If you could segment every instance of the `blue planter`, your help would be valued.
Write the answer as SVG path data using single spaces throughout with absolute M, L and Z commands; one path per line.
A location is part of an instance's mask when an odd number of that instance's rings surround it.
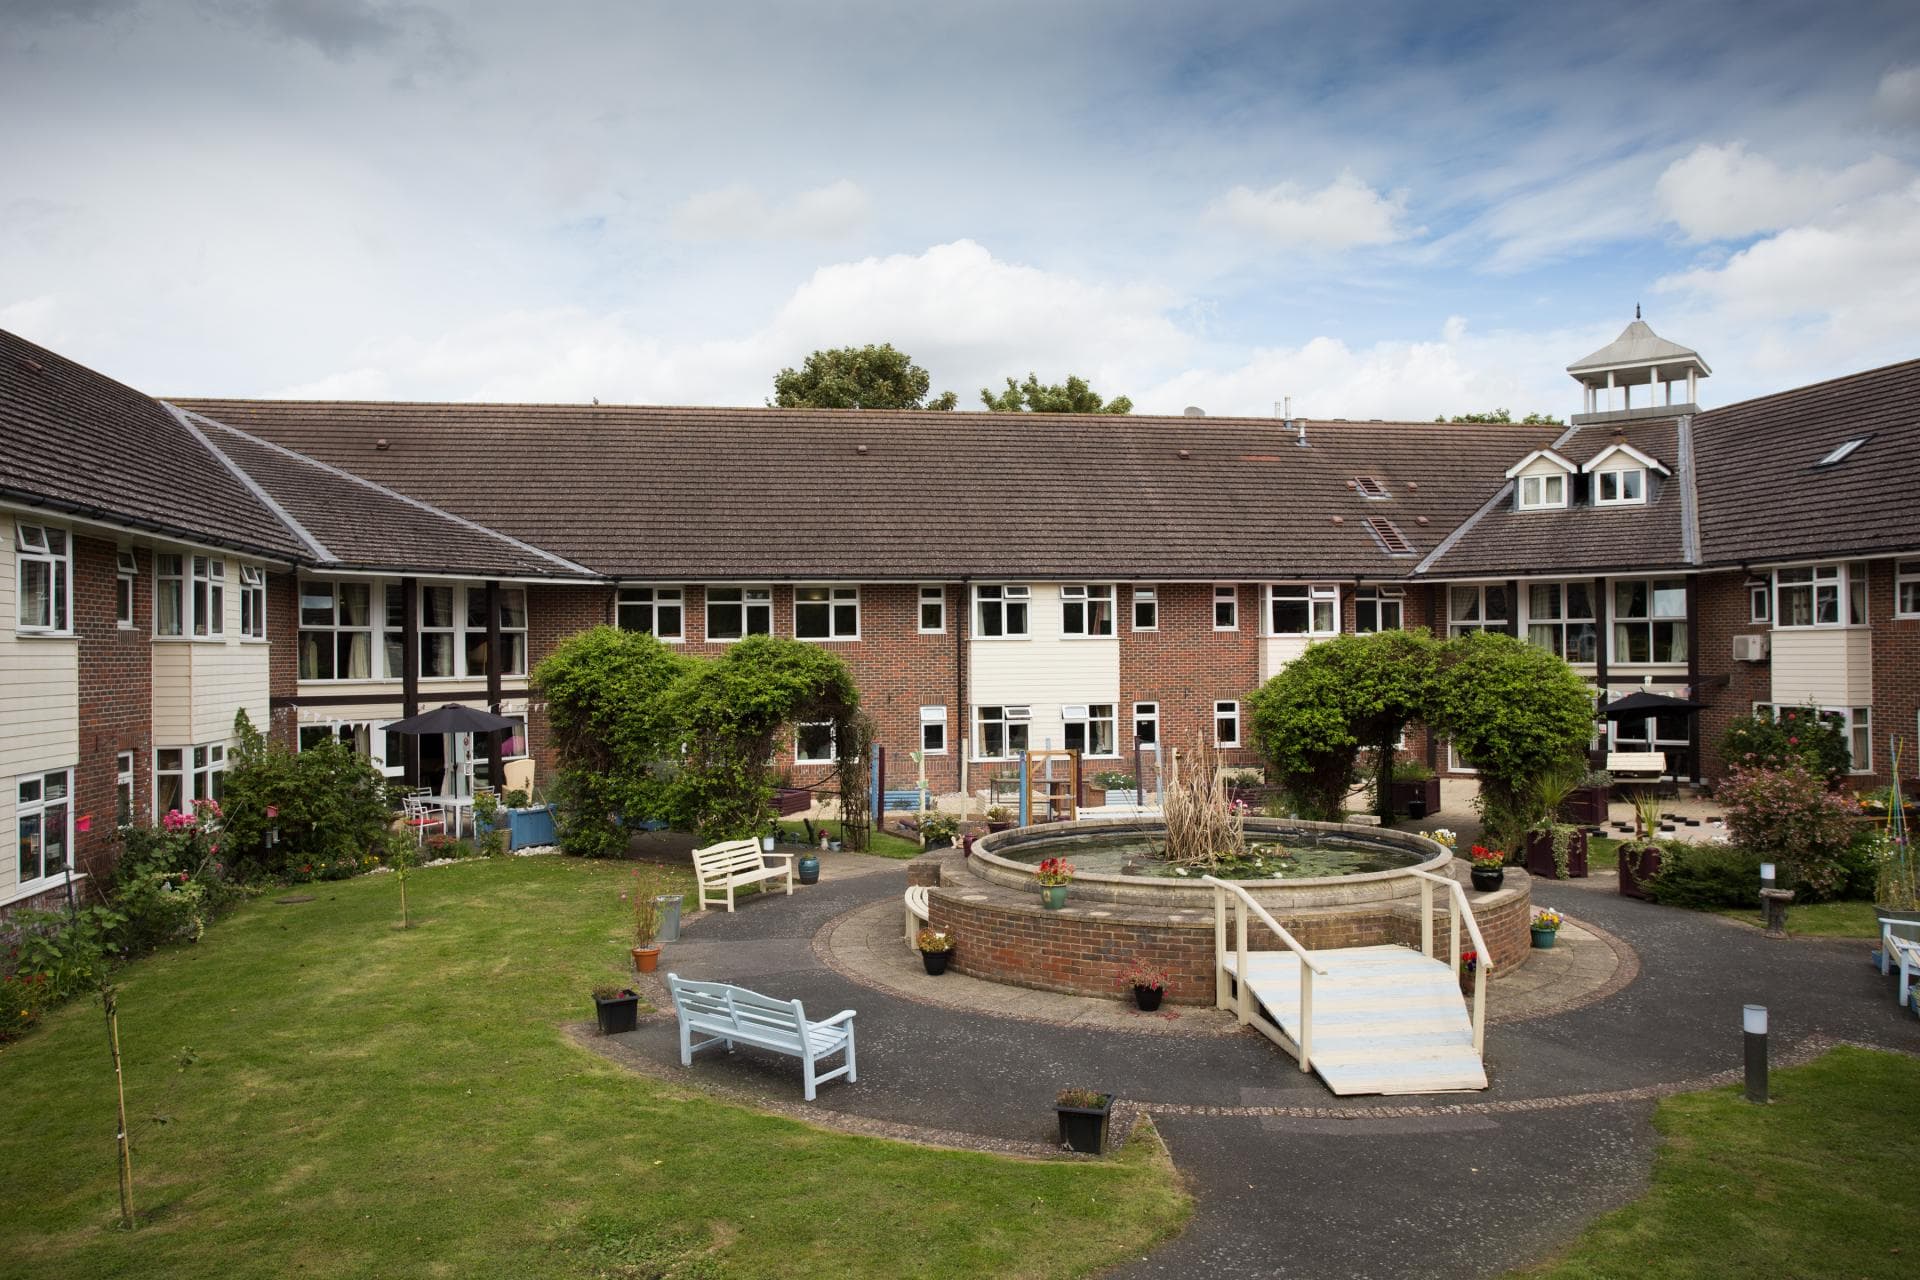
M 514 850 L 557 843 L 557 831 L 551 806 L 537 808 L 506 810 L 510 850 Z

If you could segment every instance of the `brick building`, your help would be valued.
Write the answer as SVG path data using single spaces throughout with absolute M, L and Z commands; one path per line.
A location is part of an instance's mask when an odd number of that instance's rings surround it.
M 893 762 L 889 783 L 910 786 L 916 749 L 934 790 L 979 792 L 1025 748 L 1075 747 L 1095 770 L 1131 772 L 1147 746 L 1217 745 L 1228 763 L 1252 764 L 1246 694 L 1321 636 L 1394 627 L 1504 630 L 1551 648 L 1611 695 L 1650 686 L 1705 702 L 1703 713 L 1608 726 L 1615 747 L 1663 750 L 1675 775 L 1712 777 L 1725 722 L 1760 705 L 1813 703 L 1841 720 L 1855 744 L 1861 785 L 1885 781 L 1888 737 L 1911 735 L 1920 711 L 1920 540 L 1905 509 L 1920 457 L 1920 360 L 1706 411 L 1695 402 L 1705 362 L 1636 321 L 1611 345 L 1569 368 L 1586 400 L 1568 426 L 621 407 L 155 400 L 7 333 L 0 340 L 0 641 L 0 826 L 18 834 L 18 854 L 0 867 L 0 906 L 59 891 L 68 865 L 98 870 L 115 822 L 216 796 L 237 710 L 295 745 L 338 736 L 391 772 L 458 789 L 521 754 L 552 776 L 545 722 L 526 673 L 570 634 L 610 622 L 707 655 L 745 634 L 797 635 L 846 658 Z M 380 724 L 452 700 L 488 705 L 521 724 L 474 761 L 461 739 L 389 739 Z M 797 781 L 825 776 L 835 744 L 804 728 L 782 751 Z M 1464 764 L 1416 729 L 1407 746 L 1448 770 Z

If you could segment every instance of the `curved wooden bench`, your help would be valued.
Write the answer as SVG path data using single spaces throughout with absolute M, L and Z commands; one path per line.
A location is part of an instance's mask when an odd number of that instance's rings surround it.
M 906 945 L 911 949 L 916 949 L 916 939 L 919 926 L 930 923 L 927 886 L 908 886 L 904 893 L 905 923 L 904 928 Z

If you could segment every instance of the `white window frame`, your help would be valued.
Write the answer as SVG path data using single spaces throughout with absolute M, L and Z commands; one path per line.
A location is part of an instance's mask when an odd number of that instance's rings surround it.
M 856 641 L 861 638 L 861 594 L 858 586 L 796 585 L 793 594 L 793 634 L 796 639 L 818 642 L 835 642 Z M 801 610 L 803 606 L 810 609 L 825 608 L 826 633 L 821 635 L 803 634 L 801 630 Z M 852 607 L 852 630 L 843 630 L 843 611 Z M 825 598 L 802 600 L 802 594 L 824 592 Z
M 837 726 L 834 721 L 801 722 L 795 726 L 794 759 L 796 764 L 816 765 L 837 763 Z M 803 744 L 808 731 L 827 730 L 827 755 L 803 755 Z
M 154 558 L 153 632 L 157 639 L 186 639 L 190 628 L 190 595 L 188 589 L 188 556 L 179 552 L 155 551 Z M 172 609 L 167 608 L 166 597 L 170 587 L 173 599 Z
M 1777 630 L 1803 630 L 1840 628 L 1847 625 L 1849 595 L 1846 566 L 1836 563 L 1780 568 L 1773 573 L 1774 606 L 1772 626 Z M 1808 622 L 1787 621 L 1797 613 L 1789 607 L 1790 597 L 1796 597 L 1805 592 Z M 1822 620 L 1822 602 L 1831 604 L 1831 619 Z
M 1235 632 L 1239 630 L 1238 613 L 1239 596 L 1237 584 L 1215 584 L 1213 592 L 1212 607 L 1212 620 L 1213 630 L 1217 632 Z M 1228 620 L 1224 625 L 1221 620 L 1223 604 L 1226 608 Z
M 1683 577 L 1661 578 L 1624 577 L 1608 581 L 1609 601 L 1608 659 L 1610 667 L 1653 667 L 1680 668 L 1687 666 L 1687 655 L 1693 642 L 1685 601 L 1688 583 Z M 1653 658 L 1658 630 L 1661 625 L 1676 627 L 1685 638 L 1680 647 L 1681 657 L 1662 660 Z M 1626 656 L 1621 640 L 1627 629 L 1644 627 L 1647 633 L 1649 659 L 1636 661 Z M 1637 583 L 1645 583 L 1647 615 L 1630 615 L 1621 608 L 1620 589 Z M 1656 604 L 1664 586 L 1665 594 L 1679 594 L 1678 612 L 1660 612 Z
M 1379 632 L 1404 630 L 1404 589 L 1395 587 L 1356 588 L 1355 595 L 1355 634 L 1370 634 Z M 1370 606 L 1374 615 L 1374 626 L 1363 626 L 1364 614 Z M 1386 620 L 1390 612 L 1393 619 L 1390 626 Z
M 75 820 L 74 767 L 38 771 L 13 778 L 9 784 L 15 788 L 13 865 L 16 881 L 12 897 L 24 897 L 64 883 L 70 868 L 77 879 L 81 875 L 75 860 Z M 19 859 L 24 849 L 22 830 L 29 818 L 38 819 L 39 843 L 34 876 L 24 875 Z M 49 815 L 56 815 L 62 829 L 64 858 L 61 867 L 51 872 L 47 871 L 47 836 Z M 60 796 L 49 799 L 49 789 L 56 781 Z M 31 799 L 25 794 L 30 786 L 35 791 Z
M 499 630 L 503 652 L 502 677 L 521 677 L 527 673 L 527 599 L 525 587 L 496 587 L 495 603 L 499 613 Z M 483 653 L 478 664 L 472 661 L 471 649 L 476 642 L 484 646 L 488 638 L 488 619 L 486 613 L 486 589 L 484 584 L 470 584 L 462 587 L 463 597 L 461 607 L 456 610 L 457 628 L 457 670 L 463 678 L 480 678 L 486 676 L 486 659 Z M 516 596 L 519 604 L 517 626 L 510 621 L 516 616 L 511 605 Z
M 1133 736 L 1136 745 L 1143 750 L 1152 750 L 1157 752 L 1160 739 L 1159 729 L 1160 715 L 1158 701 L 1134 702 L 1132 712 Z M 1152 734 L 1150 740 L 1142 742 L 1139 731 L 1142 724 L 1151 724 Z
M 378 675 L 376 664 L 376 640 L 379 634 L 374 612 L 374 583 L 311 578 L 297 580 L 296 676 L 301 683 L 333 683 L 376 679 Z M 366 675 L 342 675 L 341 644 L 343 636 L 348 638 L 351 653 L 351 637 L 364 635 L 366 650 Z M 340 623 L 343 588 L 356 587 L 366 592 L 366 622 L 361 625 L 344 625 Z M 303 669 L 309 635 L 326 635 L 330 675 L 308 675 Z M 318 591 L 324 587 L 329 595 L 329 622 L 309 621 L 309 610 L 317 610 Z M 421 660 L 424 668 L 426 647 L 422 645 Z M 424 595 L 421 606 L 424 615 Z
M 1132 591 L 1132 602 L 1130 616 L 1131 630 L 1137 632 L 1153 632 L 1158 630 L 1158 607 L 1157 588 L 1153 586 L 1135 586 Z M 1144 625 L 1140 622 L 1142 606 L 1145 606 L 1151 621 Z
M 1215 700 L 1213 712 L 1213 730 L 1214 746 L 1224 748 L 1241 746 L 1241 728 L 1240 705 L 1237 700 Z M 1222 727 L 1231 722 L 1231 738 L 1223 734 Z
M 1771 583 L 1749 584 L 1749 620 L 1751 624 L 1771 625 L 1772 619 L 1773 588 Z
M 772 589 L 768 586 L 719 586 L 706 588 L 703 603 L 705 638 L 709 643 L 735 643 L 752 635 L 773 633 L 773 614 Z M 715 604 L 740 609 L 740 627 L 738 635 L 717 636 L 714 627 Z M 757 618 L 763 625 L 757 631 L 754 625 Z M 722 597 L 716 601 L 716 594 Z
M 119 829 L 132 824 L 135 814 L 135 754 L 131 751 L 116 752 L 115 765 L 115 824 Z
M 137 585 L 137 559 L 131 549 L 117 549 L 116 554 L 116 624 L 120 630 L 132 630 L 134 626 L 135 604 L 135 592 Z
M 921 585 L 918 589 L 916 609 L 916 629 L 919 634 L 943 634 L 947 631 L 946 619 L 947 611 L 946 588 L 941 585 Z M 932 626 L 927 625 L 928 611 L 931 607 L 938 621 Z
M 15 527 L 16 556 L 15 579 L 15 631 L 23 635 L 65 636 L 74 634 L 72 561 L 73 541 L 69 530 L 52 526 L 18 523 Z M 24 613 L 26 599 L 25 580 L 28 565 L 41 565 L 47 577 L 45 621 L 29 620 Z
M 1031 748 L 1031 705 L 990 704 L 975 707 L 973 743 L 974 761 L 1002 761 L 1015 759 Z M 1004 754 L 990 755 L 985 752 L 986 727 L 991 724 L 1000 726 Z M 1016 730 L 1026 739 L 1023 744 L 1016 747 L 1012 741 Z M 989 717 L 988 712 L 997 713 Z
M 1322 583 L 1276 583 L 1266 587 L 1265 636 L 1300 636 L 1317 637 L 1337 635 L 1340 629 L 1341 600 L 1337 585 Z M 1291 604 L 1304 604 L 1307 612 L 1307 628 L 1303 630 L 1279 630 L 1274 611 L 1281 601 Z
M 191 585 L 191 634 L 196 639 L 218 639 L 224 637 L 226 561 L 219 557 L 194 554 L 190 559 Z
M 991 640 L 1025 640 L 1031 638 L 1031 588 L 1026 584 L 977 584 L 974 589 L 975 638 Z M 1017 608 L 1020 625 L 1017 630 L 1011 625 Z M 990 616 L 998 619 L 991 628 L 986 621 Z
M 1519 477 L 1517 492 L 1517 502 L 1519 510 L 1565 509 L 1568 505 L 1568 478 L 1565 473 L 1539 473 Z
M 1894 606 L 1893 617 L 1898 618 L 1920 618 L 1920 560 L 1909 559 L 1894 562 Z
M 1592 581 L 1585 578 L 1557 581 L 1523 582 L 1521 586 L 1525 612 L 1524 638 L 1529 643 L 1553 653 L 1573 666 L 1596 666 L 1601 639 Z M 1593 656 L 1585 658 L 1570 656 L 1573 651 L 1568 639 L 1570 629 L 1586 626 L 1593 648 Z M 1557 613 L 1537 615 L 1534 611 L 1534 593 L 1544 589 L 1557 589 Z M 1571 613 L 1571 595 L 1574 588 L 1580 588 L 1587 595 L 1589 610 L 1584 616 Z M 1553 636 L 1553 642 L 1543 644 L 1538 632 Z
M 920 749 L 923 756 L 942 756 L 948 754 L 950 736 L 948 732 L 948 708 L 944 705 L 922 705 L 920 709 Z M 939 746 L 930 746 L 928 740 L 928 730 L 937 726 L 939 734 Z
M 1612 506 L 1644 505 L 1647 501 L 1648 481 L 1646 467 L 1609 467 L 1595 472 L 1593 477 L 1592 500 L 1595 507 Z M 1615 493 L 1614 497 L 1605 496 L 1609 479 L 1614 482 Z
M 1117 624 L 1115 617 L 1115 592 L 1112 584 L 1063 584 L 1060 588 L 1062 637 L 1073 639 L 1110 639 L 1116 634 Z M 1103 615 L 1105 630 L 1095 629 Z
M 616 625 L 622 630 L 653 635 L 664 643 L 685 643 L 685 588 L 660 586 L 619 587 L 616 597 Z M 668 632 L 663 619 L 672 614 L 674 630 Z
M 1515 623 L 1518 603 L 1507 590 L 1506 583 L 1452 583 L 1446 585 L 1447 635 L 1453 637 L 1480 630 L 1506 631 L 1509 625 Z M 1499 618 L 1489 617 L 1489 591 L 1498 591 L 1504 595 L 1507 617 Z M 1460 602 L 1457 593 L 1473 591 L 1471 616 L 1456 613 L 1456 607 Z
M 1079 749 L 1083 759 L 1117 759 L 1121 757 L 1118 729 L 1117 704 L 1083 704 L 1063 708 L 1063 744 L 1070 750 L 1075 749 L 1064 731 L 1075 726 L 1080 728 L 1083 744 Z M 1096 752 L 1089 749 L 1094 740 L 1098 724 L 1106 726 L 1110 751 Z M 1104 715 L 1095 714 L 1103 709 Z
M 238 571 L 240 615 L 240 637 L 243 641 L 260 642 L 266 640 L 266 582 L 264 569 L 260 566 L 241 564 Z
M 166 811 L 161 809 L 163 779 L 176 778 L 180 779 L 181 811 L 190 814 L 194 812 L 196 802 L 202 799 L 218 799 L 223 787 L 227 763 L 225 743 L 205 743 L 189 745 L 157 747 L 154 752 L 154 784 L 152 800 L 155 820 L 163 819 Z M 162 758 L 170 753 L 178 754 L 178 767 L 168 768 Z

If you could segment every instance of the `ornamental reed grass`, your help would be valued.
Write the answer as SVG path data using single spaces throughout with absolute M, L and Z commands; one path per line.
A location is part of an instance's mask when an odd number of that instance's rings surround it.
M 631 874 L 628 890 L 621 895 L 624 900 L 629 897 L 635 947 L 648 947 L 654 945 L 658 937 L 662 915 L 659 897 L 666 883 L 659 869 L 648 866 L 635 869 Z

